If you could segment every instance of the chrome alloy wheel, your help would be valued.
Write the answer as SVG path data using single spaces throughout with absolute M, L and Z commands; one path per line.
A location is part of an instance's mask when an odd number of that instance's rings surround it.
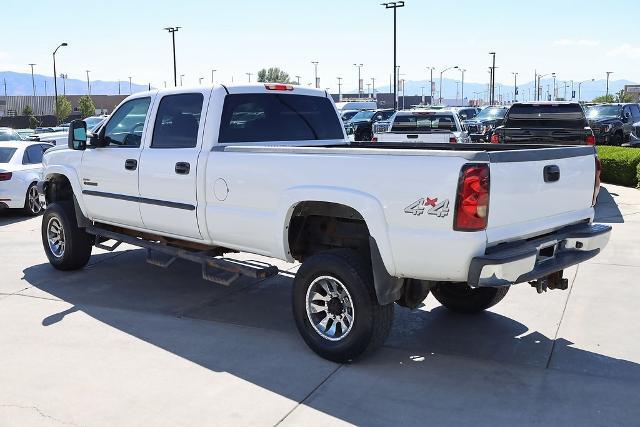
M 42 211 L 42 206 L 39 199 L 39 195 L 37 187 L 34 185 L 29 188 L 27 195 L 27 204 L 29 211 L 35 215 Z
M 64 230 L 60 221 L 57 217 L 51 217 L 47 225 L 47 238 L 49 247 L 51 252 L 56 258 L 60 258 L 64 255 L 65 247 L 65 239 Z
M 306 312 L 309 321 L 317 333 L 323 338 L 332 341 L 340 341 L 348 335 L 352 328 L 354 320 L 354 308 L 351 296 L 345 286 L 336 278 L 329 276 L 320 276 L 313 281 L 307 289 L 306 298 Z

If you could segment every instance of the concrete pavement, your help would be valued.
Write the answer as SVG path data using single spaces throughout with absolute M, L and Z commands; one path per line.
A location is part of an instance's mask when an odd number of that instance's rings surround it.
M 364 425 L 416 424 L 461 425 L 637 425 L 640 415 L 640 316 L 636 306 L 640 296 L 640 190 L 607 185 L 599 197 L 597 220 L 614 225 L 612 241 L 600 256 L 566 272 L 571 289 L 538 295 L 527 285 L 514 286 L 505 300 L 486 313 L 473 316 L 455 315 L 440 307 L 433 297 L 426 298 L 424 306 L 412 312 L 397 306 L 392 334 L 381 352 L 351 365 L 338 365 L 323 360 L 307 349 L 295 330 L 290 307 L 290 287 L 296 265 L 277 262 L 282 274 L 258 283 L 246 279 L 227 289 L 201 280 L 198 267 L 186 262 L 178 262 L 166 271 L 146 264 L 141 250 L 125 246 L 113 253 L 95 250 L 90 265 L 81 271 L 64 273 L 53 270 L 46 261 L 39 238 L 40 218 L 30 219 L 0 212 L 0 425 L 333 425 L 346 423 Z M 237 254 L 238 258 L 265 261 L 262 257 Z

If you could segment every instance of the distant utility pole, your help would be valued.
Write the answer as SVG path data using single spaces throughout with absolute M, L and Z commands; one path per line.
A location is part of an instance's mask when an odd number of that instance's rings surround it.
M 167 27 L 163 29 L 167 31 L 171 34 L 172 38 L 173 56 L 174 80 L 174 86 L 178 87 L 177 86 L 177 73 L 176 60 L 175 39 L 175 34 L 181 27 Z
M 60 78 L 64 79 L 63 80 L 63 95 L 66 96 L 66 80 L 68 77 L 68 75 L 63 73 L 61 75 L 60 73 Z
M 357 81 L 358 89 L 358 98 L 361 98 L 362 93 L 363 89 L 361 79 L 361 69 L 363 65 L 364 64 L 356 64 L 354 63 L 353 65 L 358 68 L 358 83 Z
M 297 75 L 295 76 L 297 80 L 297 85 L 300 85 L 300 80 L 301 76 Z
M 496 52 L 489 52 L 490 55 L 492 55 L 492 61 L 490 82 L 490 105 L 493 105 L 495 101 L 495 67 L 496 69 L 495 62 L 495 58 Z
M 54 71 L 53 75 L 54 79 L 54 83 L 55 103 L 55 109 L 56 119 L 58 115 L 58 102 L 57 81 L 57 77 L 56 64 L 55 57 L 56 53 L 60 47 L 68 46 L 67 45 L 66 41 L 65 43 L 61 43 L 54 51 L 52 57 L 53 55 L 53 67 Z
M 202 81 L 204 80 L 204 77 L 200 77 L 199 80 L 199 85 L 202 85 Z
M 465 69 L 460 69 L 461 73 L 461 96 L 462 106 L 464 106 L 464 75 L 467 70 Z
M 311 61 L 311 62 L 314 66 L 314 70 L 315 82 L 314 81 L 315 88 L 319 88 L 318 71 L 318 61 Z
M 118 79 L 118 95 L 121 95 L 121 82 L 119 78 Z
M 367 97 L 371 96 L 370 95 L 371 84 L 369 83 L 367 83 Z
M 132 77 L 130 76 L 128 76 L 129 82 L 129 92 L 131 96 L 132 93 Z
M 394 104 L 394 109 L 397 109 L 397 87 L 396 83 L 397 79 L 396 75 L 397 69 L 396 65 L 397 55 L 396 56 L 397 48 L 397 29 L 396 31 L 397 23 L 397 8 L 404 7 L 405 5 L 404 1 L 398 1 L 394 2 L 382 3 L 381 5 L 385 7 L 385 9 L 393 9 L 393 71 L 394 75 L 393 82 Z
M 372 83 L 372 97 L 375 98 L 375 78 L 372 77 L 371 79 Z
M 246 72 L 248 73 L 244 73 L 248 76 L 248 82 L 251 83 L 251 77 L 253 74 L 254 73 Z
M 31 64 L 27 64 L 31 67 L 32 83 L 33 91 L 33 95 L 35 98 L 36 94 L 36 91 L 34 75 L 34 66 L 38 64 L 33 63 L 29 63 Z
M 428 69 L 430 72 L 430 92 L 429 90 L 430 96 L 430 104 L 433 104 L 434 93 L 433 74 L 433 69 L 434 71 L 435 67 L 427 67 L 427 71 Z
M 342 100 L 341 87 L 342 86 L 341 82 L 342 78 L 341 77 L 337 77 L 338 83 L 338 96 L 339 94 L 338 100 L 340 101 Z M 299 83 L 299 76 L 295 76 L 298 77 L 298 85 Z M 5 85 L 6 87 L 6 84 Z
M 606 73 L 606 93 L 605 98 L 607 98 L 609 93 L 609 79 L 611 74 L 614 72 L 608 71 Z
M 512 72 L 512 73 L 514 76 L 514 94 L 513 101 L 516 102 L 517 100 L 518 91 L 517 84 L 517 79 L 518 73 L 516 72 Z
M 182 74 L 180 76 L 180 86 L 183 86 L 183 77 L 186 75 Z
M 217 70 L 216 69 L 212 69 L 211 72 L 211 83 L 214 84 L 214 74 Z
M 6 78 L 3 78 L 4 88 L 4 95 L 6 99 L 7 96 L 7 87 Z
M 90 70 L 86 70 L 87 84 L 87 88 L 88 96 L 91 96 L 90 80 L 89 76 Z

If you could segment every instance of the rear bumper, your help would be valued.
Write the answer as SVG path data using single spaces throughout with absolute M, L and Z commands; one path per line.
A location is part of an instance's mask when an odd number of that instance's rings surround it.
M 473 258 L 470 265 L 468 276 L 468 284 L 472 287 L 480 287 L 503 286 L 536 280 L 552 273 L 585 261 L 597 255 L 607 245 L 612 227 L 600 224 L 582 224 L 564 228 L 538 238 L 505 244 L 489 249 L 485 255 Z

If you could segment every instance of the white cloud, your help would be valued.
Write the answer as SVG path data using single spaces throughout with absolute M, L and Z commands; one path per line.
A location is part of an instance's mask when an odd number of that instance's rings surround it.
M 600 42 L 596 40 L 582 39 L 568 39 L 560 39 L 553 42 L 554 45 L 563 46 L 582 46 L 589 47 L 596 46 L 600 44 Z
M 616 56 L 621 57 L 619 56 L 626 57 L 632 59 L 640 59 L 640 46 L 633 46 L 627 43 L 621 45 L 608 51 L 607 54 L 609 56 Z

